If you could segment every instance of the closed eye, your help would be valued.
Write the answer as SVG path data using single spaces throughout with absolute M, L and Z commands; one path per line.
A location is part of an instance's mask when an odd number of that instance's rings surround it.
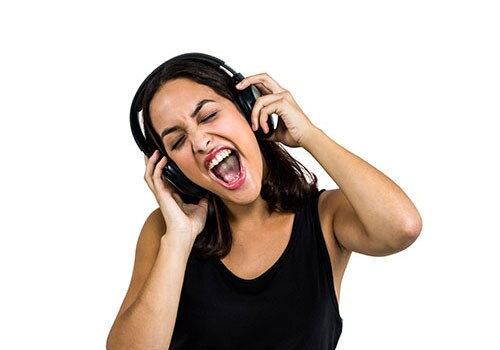
M 218 113 L 216 112 L 215 112 L 211 114 L 207 117 L 200 121 L 203 122 L 204 122 L 214 117 L 216 117 L 214 116 Z
M 182 142 L 184 138 L 184 136 L 183 136 L 171 147 L 171 151 L 175 150 Z

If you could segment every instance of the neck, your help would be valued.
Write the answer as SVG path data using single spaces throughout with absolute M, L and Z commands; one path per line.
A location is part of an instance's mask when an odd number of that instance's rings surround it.
M 272 213 L 269 213 L 267 202 L 259 195 L 254 202 L 243 205 L 239 205 L 231 202 L 223 202 L 226 208 L 228 221 L 233 231 L 237 231 L 240 229 L 255 227 L 259 224 L 264 222 L 271 217 Z
M 283 223 L 282 219 L 287 216 L 277 212 L 268 213 L 267 202 L 259 195 L 256 200 L 251 203 L 244 205 L 234 205 L 234 203 L 226 204 L 228 222 L 231 229 L 232 240 L 231 255 L 245 254 L 249 252 L 253 252 L 271 239 L 275 239 L 276 235 L 269 233 L 279 232 Z

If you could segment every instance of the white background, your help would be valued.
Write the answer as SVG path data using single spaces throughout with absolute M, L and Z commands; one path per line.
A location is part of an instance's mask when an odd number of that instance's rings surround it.
M 267 72 L 291 92 L 308 117 L 334 140 L 381 170 L 404 190 L 420 210 L 424 224 L 420 238 L 404 252 L 381 258 L 353 254 L 343 280 L 340 307 L 345 326 L 337 349 L 499 349 L 499 259 L 497 255 L 499 205 L 498 126 L 493 122 L 500 116 L 500 12 L 495 1 L 351 1 L 326 3 L 311 0 L 301 3 L 262 1 L 232 2 L 20 1 L 0 5 L 1 62 L 0 77 L 2 116 L 1 132 L 0 309 L 1 349 L 103 349 L 110 328 L 127 289 L 132 271 L 136 239 L 144 221 L 157 204 L 143 180 L 144 160 L 129 131 L 128 108 L 137 87 L 151 70 L 171 56 L 186 52 L 204 52 L 217 56 L 244 75 Z M 319 177 L 320 188 L 338 187 L 308 153 L 294 148 L 291 152 Z

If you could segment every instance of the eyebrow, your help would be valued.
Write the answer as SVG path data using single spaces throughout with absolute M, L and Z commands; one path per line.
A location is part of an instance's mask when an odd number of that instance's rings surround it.
M 197 115 L 203 106 L 207 103 L 212 102 L 217 102 L 211 99 L 204 99 L 197 103 L 195 108 L 190 117 L 193 118 Z M 167 134 L 171 133 L 180 129 L 180 127 L 178 126 L 172 126 L 174 127 L 167 128 L 163 130 L 160 136 L 162 140 Z

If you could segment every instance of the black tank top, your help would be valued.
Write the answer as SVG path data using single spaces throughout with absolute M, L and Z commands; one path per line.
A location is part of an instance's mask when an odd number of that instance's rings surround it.
M 292 232 L 286 248 L 275 264 L 257 278 L 248 280 L 237 277 L 216 257 L 202 260 L 190 255 L 186 269 L 175 326 L 171 342 L 170 349 L 195 350 L 225 350 L 304 349 L 327 350 L 335 349 L 341 333 L 343 321 L 339 313 L 339 308 L 334 290 L 332 270 L 328 253 L 321 229 L 317 206 L 318 196 L 324 189 L 316 193 L 301 209 L 295 212 Z

